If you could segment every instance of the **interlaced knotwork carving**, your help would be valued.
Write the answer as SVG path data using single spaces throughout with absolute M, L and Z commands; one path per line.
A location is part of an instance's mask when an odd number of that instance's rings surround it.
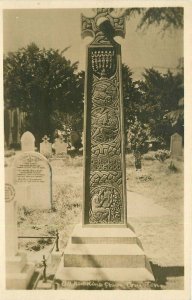
M 125 216 L 125 201 L 124 197 L 125 185 L 123 177 L 124 171 L 122 147 L 122 127 L 121 102 L 119 70 L 119 63 L 118 56 L 120 52 L 120 47 L 112 38 L 112 36 L 124 34 L 124 18 L 113 18 L 110 14 L 110 9 L 97 9 L 97 15 L 93 18 L 82 18 L 83 33 L 90 34 L 95 37 L 88 49 L 88 69 L 87 84 L 86 135 L 86 158 L 85 179 L 85 224 L 119 224 L 126 223 Z M 102 31 L 102 27 L 98 21 L 102 17 L 104 21 L 104 26 L 111 24 L 114 30 L 107 32 L 108 29 Z
M 111 184 L 111 183 L 118 188 L 122 183 L 122 173 L 120 169 L 117 173 L 117 171 L 112 171 L 106 170 L 108 171 L 95 171 L 91 172 L 90 177 L 90 186 L 94 186 L 100 184 L 106 183 Z
M 118 110 L 119 106 L 118 107 L 119 95 L 118 85 L 117 76 L 113 76 L 113 77 L 109 79 L 107 78 L 102 78 L 102 80 L 98 80 L 98 77 L 94 76 L 94 82 L 92 90 L 92 104 L 94 105 L 103 106 L 101 107 L 107 106 L 107 107 L 111 106 L 117 110 Z
M 101 157 L 102 154 L 107 155 L 111 158 L 109 159 L 113 159 L 113 157 L 120 155 L 121 151 L 120 145 L 121 147 L 120 138 L 121 137 L 117 137 L 116 141 L 114 143 L 106 144 L 106 143 L 94 145 L 92 142 L 91 154 L 94 155 Z
M 91 223 L 122 223 L 122 174 L 121 153 L 120 110 L 118 78 L 117 72 L 111 78 L 101 77 L 99 78 L 94 75 L 91 98 L 92 102 L 91 111 L 91 129 L 90 127 L 91 135 L 91 148 L 90 175 L 90 194 L 91 202 L 90 200 L 89 221 Z M 95 75 L 94 68 L 93 68 L 92 70 Z
M 97 170 L 101 170 L 107 171 L 109 172 L 114 170 L 116 171 L 120 171 L 121 169 L 121 164 L 120 157 L 118 156 L 111 157 L 107 155 L 99 155 L 95 156 L 92 156 L 91 159 L 91 167 L 93 171 Z

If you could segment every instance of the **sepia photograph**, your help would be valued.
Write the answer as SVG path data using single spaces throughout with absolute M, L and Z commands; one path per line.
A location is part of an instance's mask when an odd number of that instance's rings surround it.
M 187 123 L 184 108 L 189 100 L 188 81 L 186 77 L 187 62 L 185 33 L 187 27 L 185 1 L 167 1 L 167 5 L 160 1 L 137 5 L 128 1 L 115 5 L 117 1 L 111 3 L 107 1 L 91 3 L 87 6 L 65 6 L 40 5 L 44 1 L 21 6 L 14 1 L 14 6 L 5 5 L 2 10 L 2 75 L 3 147 L 2 151 L 4 180 L 4 243 L 4 299 L 9 299 L 6 292 L 15 290 L 26 293 L 20 299 L 25 299 L 34 289 L 46 292 L 47 297 L 29 299 L 51 299 L 54 291 L 55 298 L 59 292 L 59 300 L 74 299 L 65 293 L 73 291 L 77 297 L 81 291 L 89 291 L 90 298 L 101 291 L 117 293 L 115 299 L 121 299 L 120 291 L 125 293 L 127 300 L 130 293 L 139 290 L 141 297 L 145 292 L 159 291 L 163 296 L 167 291 L 178 292 L 178 296 L 165 299 L 173 300 L 189 299 L 190 259 L 188 246 L 191 238 L 188 200 L 184 178 L 186 162 L 185 146 L 191 137 L 191 132 L 186 134 Z

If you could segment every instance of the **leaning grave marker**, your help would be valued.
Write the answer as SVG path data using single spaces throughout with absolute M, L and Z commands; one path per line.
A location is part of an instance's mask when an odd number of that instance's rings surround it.
M 77 225 L 74 230 L 64 251 L 64 260 L 57 271 L 56 278 L 63 280 L 115 280 L 130 281 L 154 280 L 150 266 L 138 239 L 127 223 L 126 177 L 125 170 L 125 149 L 123 115 L 122 81 L 121 76 L 121 47 L 112 39 L 117 35 L 124 37 L 125 33 L 124 29 L 125 23 L 124 17 L 115 18 L 111 16 L 109 9 L 97 9 L 97 15 L 93 18 L 82 17 L 82 36 L 91 35 L 94 39 L 87 49 L 87 70 L 85 94 L 84 149 L 84 189 L 82 225 Z
M 19 203 L 27 207 L 33 208 L 44 209 L 51 209 L 52 201 L 52 174 L 51 167 L 47 160 L 44 156 L 39 153 L 35 152 L 24 152 L 15 158 L 13 166 L 13 175 L 15 186 L 17 190 L 18 197 L 18 203 Z

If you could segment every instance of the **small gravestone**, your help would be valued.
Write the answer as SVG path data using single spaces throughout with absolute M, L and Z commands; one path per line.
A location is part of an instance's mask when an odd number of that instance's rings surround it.
M 55 153 L 56 155 L 61 154 L 65 154 L 63 155 L 67 154 L 67 143 L 64 142 L 64 139 L 62 135 L 61 136 L 55 139 L 55 146 L 54 144 L 55 149 Z
M 43 141 L 44 142 L 40 143 L 40 153 L 44 155 L 45 157 L 49 157 L 52 156 L 52 145 L 49 141 L 49 139 L 46 134 L 42 139 Z
M 26 289 L 29 283 L 34 272 L 34 265 L 27 262 L 27 257 L 26 253 L 19 252 L 18 247 L 18 243 L 17 220 L 17 192 L 15 187 L 9 179 L 5 176 L 6 181 L 5 184 L 5 240 L 6 262 L 6 289 Z
M 51 208 L 52 198 L 52 173 L 51 168 L 47 160 L 44 156 L 39 153 L 33 152 L 25 152 L 15 158 L 14 165 L 13 164 L 14 180 L 15 186 L 17 190 L 18 196 L 18 202 L 24 206 L 32 208 L 49 209 Z
M 175 157 L 178 156 L 182 156 L 182 137 L 177 133 L 173 134 L 171 137 L 171 141 L 170 146 L 171 156 Z
M 21 138 L 21 150 L 24 151 L 35 151 L 35 138 L 31 132 L 28 131 L 24 133 Z

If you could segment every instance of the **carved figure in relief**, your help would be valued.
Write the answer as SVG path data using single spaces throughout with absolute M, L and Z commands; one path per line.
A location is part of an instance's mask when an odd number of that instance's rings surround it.
M 106 186 L 108 185 L 104 186 L 99 186 L 91 190 L 92 197 L 91 198 L 91 208 L 89 214 L 89 218 L 91 223 L 114 223 L 118 221 L 119 223 L 121 220 L 121 198 L 118 190 L 112 186 Z
M 100 80 L 99 80 L 94 84 L 92 94 L 92 98 L 93 104 L 95 104 L 103 106 L 113 105 L 117 102 L 118 96 L 118 92 L 117 87 L 112 79 L 104 79 Z
M 118 125 L 119 121 L 115 111 L 107 108 L 98 108 L 92 111 L 92 129 L 91 131 L 92 135 L 92 139 L 97 142 L 105 142 L 110 141 L 115 139 L 118 133 Z
M 108 191 L 100 191 L 99 194 L 95 194 L 92 198 L 92 205 L 91 209 L 93 214 L 98 214 L 98 213 L 102 215 L 102 218 L 107 219 L 109 223 L 111 219 L 110 209 L 111 203 L 112 205 L 113 198 L 110 192 Z

